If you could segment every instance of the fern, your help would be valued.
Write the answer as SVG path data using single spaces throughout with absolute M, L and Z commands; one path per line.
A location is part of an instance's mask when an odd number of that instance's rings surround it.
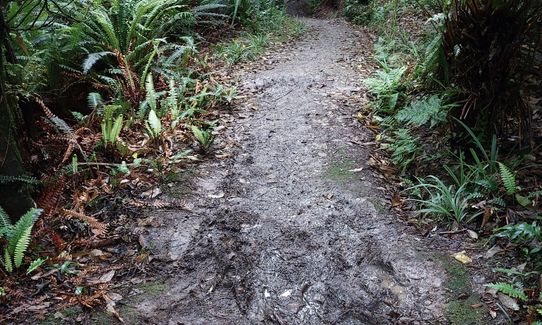
M 41 209 L 32 208 L 25 214 L 21 217 L 17 223 L 13 227 L 13 231 L 9 240 L 7 249 L 8 253 L 16 258 L 22 258 L 21 254 L 23 254 L 27 247 L 29 242 L 30 232 L 36 219 L 44 211 Z
M 499 206 L 503 208 L 506 207 L 506 203 L 502 198 L 496 197 L 488 201 L 488 203 L 493 204 Z
M 11 260 L 11 256 L 9 253 L 7 248 L 5 249 L 4 250 L 4 256 L 3 263 L 5 268 L 7 272 L 12 272 L 13 270 L 13 265 Z
M 14 182 L 18 182 L 25 183 L 31 185 L 36 185 L 41 183 L 34 177 L 28 176 L 16 176 L 0 175 L 0 184 L 5 184 Z
M 374 77 L 364 79 L 363 82 L 370 92 L 380 96 L 383 95 L 388 95 L 394 92 L 400 87 L 401 83 L 401 79 L 408 68 L 405 66 L 403 67 L 385 70 L 376 70 Z
M 162 126 L 161 121 L 156 114 L 155 110 L 151 110 L 149 113 L 148 119 L 146 123 L 146 126 L 148 134 L 154 139 L 158 138 L 161 134 L 162 130 Z
M 9 217 L 5 211 L 1 206 L 0 208 L 0 230 L 2 229 L 12 227 L 11 222 Z M 0 235 L 1 237 L 1 233 Z
M 29 274 L 41 266 L 48 258 L 47 257 L 45 258 L 39 258 L 33 261 L 32 262 L 27 269 L 26 273 L 27 275 Z
M 531 192 L 526 196 L 531 199 L 538 198 L 536 197 L 542 196 L 542 190 L 536 190 L 538 191 Z
M 88 106 L 92 109 L 95 109 L 103 104 L 103 102 L 102 98 L 100 94 L 96 92 L 92 92 L 88 94 L 87 99 Z
M 391 159 L 393 163 L 401 167 L 402 172 L 405 172 L 408 167 L 415 161 L 421 149 L 418 138 L 412 135 L 409 129 L 401 128 L 394 131 L 393 136 L 385 138 L 389 143 L 386 148 L 386 149 L 392 153 Z
M 4 253 L 2 262 L 7 272 L 12 272 L 14 268 L 20 267 L 23 261 L 24 255 L 27 250 L 30 243 L 32 228 L 36 219 L 44 210 L 33 208 L 23 215 L 15 225 L 11 225 L 9 218 L 3 209 L 0 206 L 0 236 L 5 236 L 8 240 L 7 247 L 4 248 Z
M 494 289 L 503 293 L 513 298 L 515 298 L 519 299 L 523 301 L 527 301 L 528 299 L 527 295 L 526 295 L 524 290 L 520 285 L 516 285 L 509 283 L 502 282 L 498 282 L 496 283 L 492 283 L 485 285 L 488 287 Z
M 146 100 L 148 104 L 151 109 L 152 110 L 156 112 L 157 110 L 157 96 L 154 85 L 152 73 L 149 73 L 147 76 L 145 85 L 146 95 Z
M 446 121 L 449 106 L 444 105 L 442 99 L 436 95 L 421 100 L 415 101 L 408 106 L 397 113 L 395 117 L 397 121 L 405 123 L 409 125 L 421 126 L 429 122 L 431 127 L 443 122 Z
M 25 253 L 30 243 L 30 239 L 32 227 L 31 225 L 30 227 L 26 228 L 21 235 L 17 240 L 13 254 L 14 263 L 16 268 L 20 267 L 21 264 Z
M 88 56 L 83 63 L 83 73 L 86 74 L 91 70 L 95 63 L 99 61 L 102 58 L 108 55 L 112 55 L 115 54 L 109 51 L 104 51 L 102 52 L 92 53 L 88 55 Z
M 501 179 L 508 195 L 512 195 L 516 193 L 517 189 L 516 180 L 515 176 L 507 166 L 499 162 L 498 164 L 500 173 Z

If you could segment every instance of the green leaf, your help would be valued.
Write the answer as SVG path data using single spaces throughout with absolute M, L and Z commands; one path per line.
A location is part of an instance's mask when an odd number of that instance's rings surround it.
M 151 110 L 156 111 L 157 109 L 157 96 L 155 91 L 152 73 L 149 73 L 147 76 L 145 85 L 146 91 L 146 100 L 151 109 Z
M 26 272 L 27 276 L 29 274 L 41 266 L 48 258 L 47 257 L 45 258 L 39 258 L 33 261 L 32 262 L 29 266 Z
M 116 118 L 111 131 L 110 137 L 110 141 L 114 144 L 117 140 L 119 136 L 123 126 L 123 115 L 121 114 Z
M 397 113 L 395 117 L 399 122 L 404 122 L 409 125 L 421 126 L 429 122 L 430 122 L 431 128 L 438 124 L 446 121 L 447 113 L 450 106 L 443 105 L 442 99 L 436 95 L 431 96 L 431 97 L 413 101 L 410 105 Z
M 516 199 L 519 204 L 524 207 L 527 207 L 532 205 L 532 201 L 528 198 L 519 194 L 516 193 L 515 196 Z

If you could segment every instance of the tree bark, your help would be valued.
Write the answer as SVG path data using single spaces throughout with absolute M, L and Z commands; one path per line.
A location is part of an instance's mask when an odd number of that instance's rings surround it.
M 13 53 L 7 53 L 6 42 L 8 42 L 9 32 L 8 26 L 5 23 L 5 0 L 0 0 L 0 175 L 14 177 L 24 175 L 25 172 L 23 162 L 19 148 L 17 133 L 17 120 L 16 116 L 17 102 L 16 94 L 10 94 L 6 92 L 6 70 L 5 59 Z M 0 205 L 10 216 L 13 222 L 19 219 L 27 210 L 34 205 L 27 187 L 20 182 L 8 182 L 4 184 L 0 183 Z

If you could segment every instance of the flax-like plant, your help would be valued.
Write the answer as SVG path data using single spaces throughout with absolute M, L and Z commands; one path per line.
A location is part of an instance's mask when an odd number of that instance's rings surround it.
M 467 190 L 466 184 L 456 187 L 453 185 L 446 185 L 442 180 L 432 175 L 428 177 L 428 181 L 424 181 L 420 180 L 420 184 L 410 187 L 407 191 L 422 190 L 422 195 L 426 198 L 409 200 L 419 203 L 422 207 L 418 212 L 423 214 L 435 216 L 449 222 L 454 222 L 458 224 L 465 224 L 470 222 L 483 213 L 482 211 L 472 212 L 469 209 L 469 194 Z

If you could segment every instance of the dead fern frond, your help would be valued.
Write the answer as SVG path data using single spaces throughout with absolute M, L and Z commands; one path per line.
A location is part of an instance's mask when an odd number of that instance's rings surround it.
M 45 188 L 40 196 L 37 201 L 37 206 L 45 211 L 42 213 L 43 219 L 45 219 L 51 216 L 56 212 L 60 202 L 64 200 L 63 193 L 66 186 L 66 180 L 64 174 L 58 179 L 57 183 L 52 185 Z M 46 183 L 48 181 L 47 179 L 43 181 Z
M 94 235 L 98 236 L 102 236 L 106 233 L 107 229 L 107 225 L 99 221 L 95 218 L 73 210 L 61 209 L 65 217 L 77 219 L 86 223 L 89 225 Z
M 79 143 L 79 135 L 82 131 L 75 131 L 63 120 L 54 114 L 44 103 L 40 98 L 35 97 L 34 99 L 42 109 L 47 118 L 53 123 L 62 134 L 60 135 L 51 135 L 50 137 L 54 139 L 63 140 L 69 143 L 67 149 L 62 156 L 61 164 L 65 163 L 71 156 L 71 155 L 76 147 L 86 161 L 87 155 Z

